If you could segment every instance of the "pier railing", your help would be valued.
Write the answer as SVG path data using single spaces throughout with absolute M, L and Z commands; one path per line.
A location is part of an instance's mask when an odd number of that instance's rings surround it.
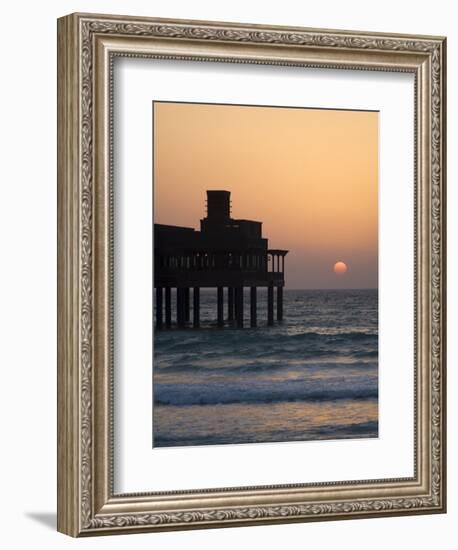
M 155 255 L 155 270 L 157 275 L 177 273 L 181 275 L 189 273 L 197 273 L 201 275 L 206 272 L 216 273 L 233 272 L 256 273 L 260 279 L 268 273 L 284 274 L 284 258 L 287 252 L 283 250 L 272 250 L 260 252 L 256 251 L 241 252 L 225 251 L 179 251 L 175 249 L 171 254 L 164 251 L 157 251 Z

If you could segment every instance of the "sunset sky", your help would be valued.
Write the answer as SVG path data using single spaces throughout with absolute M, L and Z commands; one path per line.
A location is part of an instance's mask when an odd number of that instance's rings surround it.
M 263 237 L 269 238 L 269 247 L 290 250 L 286 260 L 286 288 L 304 289 L 323 288 L 377 288 L 378 280 L 378 112 L 155 102 L 153 106 L 154 142 L 154 222 L 199 228 L 200 219 L 205 217 L 206 190 L 231 190 L 232 218 L 251 219 L 263 222 Z M 347 271 L 343 273 L 333 269 L 337 261 L 346 263 Z

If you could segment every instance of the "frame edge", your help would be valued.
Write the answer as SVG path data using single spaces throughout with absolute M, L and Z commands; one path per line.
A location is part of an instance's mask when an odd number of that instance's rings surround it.
M 78 194 L 79 182 L 78 159 L 79 141 L 78 134 L 79 114 L 78 79 L 78 49 L 77 16 L 71 15 L 57 19 L 57 206 L 58 211 L 57 230 L 57 247 L 58 253 L 57 276 L 57 316 L 58 320 L 57 383 L 57 531 L 75 537 L 81 533 L 80 524 L 80 456 L 79 443 L 80 433 L 79 422 L 80 418 L 78 340 L 78 332 L 79 328 L 77 308 L 79 288 L 79 245 Z

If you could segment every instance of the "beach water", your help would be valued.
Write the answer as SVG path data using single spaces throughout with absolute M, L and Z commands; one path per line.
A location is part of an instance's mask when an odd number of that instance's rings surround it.
M 153 374 L 153 447 L 295 441 L 352 438 L 372 438 L 378 435 L 378 290 L 284 290 L 284 322 L 267 327 L 267 292 L 258 288 L 258 328 L 249 328 L 249 288 L 245 294 L 245 329 L 228 326 L 222 329 L 216 328 L 216 289 L 201 291 L 201 329 L 155 331 Z

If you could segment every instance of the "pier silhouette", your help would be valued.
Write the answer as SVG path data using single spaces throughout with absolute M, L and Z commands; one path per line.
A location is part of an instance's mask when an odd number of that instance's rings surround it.
M 154 276 L 156 316 L 156 329 L 171 328 L 173 323 L 180 328 L 200 327 L 200 288 L 216 288 L 216 322 L 219 327 L 230 326 L 244 327 L 244 287 L 250 288 L 250 327 L 257 327 L 257 287 L 267 287 L 267 325 L 274 325 L 274 292 L 276 288 L 276 318 L 280 323 L 283 318 L 283 293 L 286 250 L 268 249 L 268 239 L 262 237 L 262 222 L 231 218 L 231 206 L 230 191 L 218 190 L 207 190 L 207 216 L 200 220 L 200 231 L 186 227 L 158 224 L 154 224 Z M 176 312 L 172 315 L 172 290 L 176 292 Z M 191 316 L 191 288 L 192 292 L 192 321 Z

